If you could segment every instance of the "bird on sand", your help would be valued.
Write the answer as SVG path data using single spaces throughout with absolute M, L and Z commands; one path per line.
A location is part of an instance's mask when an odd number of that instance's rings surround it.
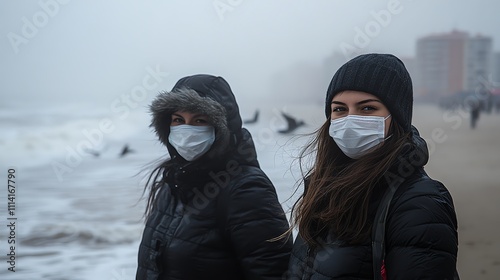
M 292 132 L 298 128 L 299 127 L 306 124 L 301 120 L 298 120 L 291 116 L 283 112 L 282 111 L 282 116 L 284 117 L 287 122 L 287 128 L 283 130 L 279 130 L 278 132 L 283 134 L 287 134 Z

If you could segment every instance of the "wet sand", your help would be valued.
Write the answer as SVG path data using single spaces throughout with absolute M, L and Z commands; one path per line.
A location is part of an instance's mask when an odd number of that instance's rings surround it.
M 459 247 L 458 268 L 461 279 L 500 279 L 500 113 L 482 114 L 475 129 L 470 129 L 470 119 L 468 113 L 462 110 L 453 112 L 438 109 L 434 106 L 420 105 L 415 108 L 413 121 L 429 144 L 430 160 L 425 169 L 430 176 L 444 183 L 451 193 L 453 197 L 458 217 L 459 227 Z

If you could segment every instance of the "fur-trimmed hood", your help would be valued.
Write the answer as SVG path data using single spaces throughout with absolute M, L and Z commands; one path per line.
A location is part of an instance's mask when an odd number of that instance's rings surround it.
M 170 92 L 166 91 L 160 93 L 153 101 L 150 107 L 152 118 L 151 127 L 153 127 L 160 140 L 168 149 L 171 154 L 176 152 L 167 140 L 170 132 L 171 114 L 177 111 L 184 111 L 200 113 L 208 116 L 210 124 L 214 126 L 216 133 L 216 139 L 211 149 L 207 154 L 208 157 L 215 157 L 227 151 L 228 147 L 235 145 L 242 136 L 241 132 L 242 124 L 237 103 L 228 83 L 221 77 L 217 77 L 209 75 L 196 75 L 183 78 L 179 80 Z

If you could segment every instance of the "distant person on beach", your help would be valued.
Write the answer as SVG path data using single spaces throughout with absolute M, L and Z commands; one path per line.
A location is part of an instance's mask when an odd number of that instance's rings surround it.
M 479 101 L 473 101 L 470 108 L 471 117 L 470 115 L 470 125 L 471 129 L 474 129 L 476 127 L 478 119 L 479 119 L 480 115 L 481 108 L 480 103 Z
M 456 268 L 458 245 L 457 220 L 451 195 L 442 183 L 428 177 L 422 167 L 428 162 L 428 147 L 412 123 L 413 92 L 411 79 L 403 63 L 391 54 L 365 54 L 351 60 L 338 69 L 330 83 L 326 96 L 325 121 L 301 154 L 302 161 L 308 155 L 313 156 L 314 164 L 304 176 L 304 192 L 294 206 L 292 213 L 292 223 L 298 230 L 286 278 L 291 279 L 440 279 L 453 279 L 457 277 Z
M 229 279 L 280 279 L 286 271 L 292 246 L 292 239 L 275 239 L 289 229 L 288 221 L 278 200 L 275 188 L 264 172 L 260 169 L 251 135 L 243 126 L 237 103 L 228 83 L 221 77 L 206 75 L 196 75 L 181 78 L 170 92 L 161 92 L 151 104 L 152 121 L 151 125 L 171 156 L 156 167 L 149 177 L 145 191 L 149 193 L 146 212 L 147 219 L 138 254 L 138 267 L 136 279 Z

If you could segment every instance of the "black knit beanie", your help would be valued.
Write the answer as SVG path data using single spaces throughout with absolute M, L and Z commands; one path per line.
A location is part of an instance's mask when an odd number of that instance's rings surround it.
M 349 61 L 339 68 L 333 77 L 327 91 L 325 112 L 327 119 L 331 113 L 331 102 L 334 96 L 342 91 L 349 90 L 360 91 L 372 94 L 378 97 L 388 109 L 395 120 L 398 123 L 404 128 L 405 132 L 411 132 L 413 98 L 412 82 L 409 74 L 402 61 L 393 55 L 389 54 L 364 54 L 356 57 Z

